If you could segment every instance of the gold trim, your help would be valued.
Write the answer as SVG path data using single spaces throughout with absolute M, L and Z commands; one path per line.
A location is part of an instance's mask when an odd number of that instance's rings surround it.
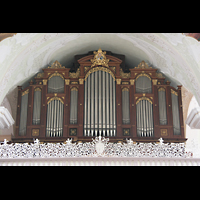
M 50 99 L 47 103 L 48 105 L 51 101 L 55 100 L 59 100 L 62 104 L 64 104 L 63 100 L 61 98 L 57 97 L 54 97 Z
M 52 77 L 56 76 L 58 76 L 61 77 L 64 81 L 64 79 L 63 75 L 57 72 L 56 72 L 52 74 L 51 74 L 48 79 L 49 81 Z
M 75 87 L 74 86 L 71 90 L 71 92 L 73 91 L 77 91 L 79 90 Z
M 151 100 L 149 98 L 145 97 L 143 97 L 139 98 L 136 102 L 136 106 L 141 100 L 146 100 L 150 102 L 152 104 L 153 104 Z
M 143 61 L 138 65 L 139 66 L 134 68 L 139 69 L 149 69 L 150 68 L 151 69 L 153 67 L 149 67 L 147 63 L 144 61 Z
M 43 79 L 43 85 L 47 85 L 47 79 Z
M 84 84 L 84 79 L 79 79 L 79 84 Z
M 165 92 L 165 88 L 162 87 L 158 89 L 158 92 L 163 91 Z
M 114 66 L 110 66 L 112 67 L 108 67 L 111 69 L 115 72 L 116 72 L 116 67 Z
M 80 68 L 78 68 L 76 72 L 77 73 L 69 73 L 69 77 L 72 78 L 78 78 L 80 74 Z
M 136 78 L 136 81 L 139 77 L 144 76 L 145 76 L 151 80 L 151 77 L 147 74 L 143 72 L 144 73 L 140 73 Z
M 70 79 L 65 79 L 65 84 L 68 85 L 70 84 Z
M 112 71 L 108 68 L 102 67 L 93 67 L 95 68 L 91 68 L 87 73 L 85 76 L 85 81 L 91 73 L 99 71 L 103 71 L 109 73 L 113 78 L 115 81 L 115 76 Z
M 129 82 L 124 82 L 123 80 L 122 85 L 129 85 Z
M 122 68 L 120 68 L 120 76 L 122 76 L 122 78 L 130 78 L 130 75 L 132 74 L 128 73 L 124 73 Z
M 178 96 L 178 92 L 176 92 L 172 89 L 171 88 L 171 93 L 177 96 Z
M 117 84 L 120 85 L 121 83 L 121 79 L 116 79 Z
M 129 92 L 129 89 L 126 87 L 122 89 L 122 92 L 126 91 Z
M 63 69 L 65 68 L 65 66 L 63 66 L 56 60 L 52 65 L 47 68 Z
M 157 81 L 159 80 L 156 79 L 152 79 L 153 85 L 157 85 Z
M 131 85 L 134 85 L 135 79 L 131 79 L 130 82 Z
M 89 66 L 85 66 L 84 69 L 84 73 L 91 67 Z
M 23 96 L 29 93 L 29 89 L 25 90 L 27 91 L 22 92 L 22 95 L 20 96 Z
M 99 48 L 99 49 L 96 53 L 96 51 L 93 52 L 94 56 L 94 58 L 90 60 L 92 63 L 91 67 L 98 65 L 109 67 L 108 65 L 109 59 L 106 59 L 106 55 L 105 57 L 106 51 L 102 52 L 101 48 Z
M 41 91 L 41 88 L 37 87 L 37 89 L 36 87 L 34 91 Z
M 78 84 L 78 82 L 71 82 L 71 84 Z
M 161 78 L 165 78 L 162 73 L 156 73 L 156 77 Z
M 40 78 L 44 77 L 44 73 L 38 73 L 36 77 L 36 78 Z

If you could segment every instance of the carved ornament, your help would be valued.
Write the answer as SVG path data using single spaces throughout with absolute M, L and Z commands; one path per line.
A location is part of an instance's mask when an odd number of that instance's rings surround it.
M 147 63 L 144 61 L 143 61 L 138 65 L 139 66 L 134 68 L 139 69 L 151 69 L 153 67 L 149 67 Z
M 66 67 L 64 66 L 63 66 L 56 60 L 52 65 L 47 68 L 61 69 L 64 69 Z
M 116 79 L 117 84 L 120 85 L 121 83 L 121 79 Z
M 131 79 L 130 82 L 131 85 L 134 85 L 135 80 L 133 79 Z
M 65 84 L 68 85 L 69 85 L 70 81 L 70 79 L 65 79 Z
M 130 78 L 130 73 L 124 73 L 121 67 L 120 69 L 120 76 L 123 78 Z
M 72 78 L 78 78 L 80 74 L 80 68 L 78 68 L 76 72 L 77 73 L 69 73 L 69 77 Z
M 43 79 L 43 85 L 47 85 L 47 80 L 45 79 Z
M 100 65 L 104 66 L 109 67 L 108 65 L 109 59 L 106 59 L 106 55 L 105 57 L 106 51 L 102 52 L 101 48 L 99 48 L 99 49 L 96 53 L 96 51 L 93 52 L 95 56 L 93 57 L 95 58 L 91 59 L 92 64 L 91 67 L 98 65 Z
M 36 87 L 34 91 L 36 92 L 37 91 L 41 91 L 41 88 L 37 87 L 37 89 Z
M 162 87 L 158 89 L 158 92 L 163 91 L 165 92 L 165 88 Z
M 36 78 L 40 78 L 44 77 L 44 73 L 38 73 L 36 77 Z
M 176 92 L 172 89 L 171 88 L 171 93 L 177 96 L 178 96 L 178 92 Z
M 159 81 L 157 79 L 153 79 L 153 81 L 152 79 L 153 85 L 157 85 L 157 81 Z
M 52 74 L 51 74 L 48 79 L 49 81 L 52 77 L 56 76 L 58 76 L 61 77 L 64 81 L 64 79 L 63 75 L 57 72 L 56 72 Z
M 93 67 L 95 68 L 91 68 L 87 73 L 85 76 L 85 81 L 91 73 L 99 71 L 103 71 L 109 73 L 113 78 L 115 81 L 115 76 L 112 71 L 108 68 L 102 67 Z
M 54 97 L 50 99 L 47 103 L 48 105 L 51 101 L 55 100 L 59 100 L 62 104 L 64 104 L 63 100 L 61 98 L 57 97 Z
M 152 101 L 148 98 L 146 97 L 142 97 L 140 98 L 136 101 L 136 105 L 142 100 L 146 100 L 150 102 L 152 105 Z
M 139 74 L 136 78 L 136 81 L 139 77 L 144 76 L 145 76 L 151 80 L 151 78 L 148 74 L 144 73 Z
M 29 93 L 29 89 L 25 90 L 27 91 L 22 92 L 22 96 L 23 96 Z
M 79 84 L 84 84 L 84 79 L 79 79 Z

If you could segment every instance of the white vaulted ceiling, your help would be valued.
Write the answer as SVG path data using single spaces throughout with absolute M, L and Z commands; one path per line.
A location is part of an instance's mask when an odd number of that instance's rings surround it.
M 29 80 L 38 72 L 56 60 L 66 67 L 71 67 L 74 60 L 74 56 L 78 54 L 85 54 L 89 51 L 101 49 L 106 50 L 125 55 L 125 61 L 127 66 L 131 68 L 135 67 L 143 60 L 153 67 L 157 68 L 164 73 L 168 80 L 172 81 L 172 85 L 180 84 L 193 93 L 200 104 L 200 43 L 195 39 L 184 35 L 180 33 L 167 34 L 163 33 L 17 33 L 17 34 L 0 42 L 0 102 L 2 102 L 5 96 L 14 90 L 18 85 L 22 85 Z

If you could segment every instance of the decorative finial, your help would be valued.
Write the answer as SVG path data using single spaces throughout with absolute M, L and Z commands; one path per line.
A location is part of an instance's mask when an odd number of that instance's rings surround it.
M 161 145 L 163 144 L 164 140 L 161 138 L 158 139 Z
M 91 68 L 92 67 L 96 65 L 100 65 L 108 67 L 108 65 L 109 59 L 106 59 L 106 55 L 105 57 L 106 51 L 102 52 L 101 48 L 99 48 L 99 49 L 96 53 L 96 51 L 93 52 L 95 56 L 93 57 L 95 58 L 91 59 L 92 64 Z

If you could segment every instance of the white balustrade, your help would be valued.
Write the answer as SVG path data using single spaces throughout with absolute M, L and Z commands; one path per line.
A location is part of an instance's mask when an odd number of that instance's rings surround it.
M 124 143 L 113 143 L 109 142 L 109 138 L 98 136 L 92 142 L 80 143 L 72 143 L 72 140 L 68 139 L 65 143 L 49 143 L 43 144 L 37 139 L 32 144 L 24 143 L 16 143 L 8 144 L 6 139 L 0 147 L 0 165 L 7 166 L 33 166 L 40 165 L 44 166 L 48 165 L 69 166 L 79 165 L 82 166 L 107 166 L 105 165 L 114 166 L 164 166 L 162 165 L 170 166 L 184 166 L 188 165 L 195 166 L 200 166 L 200 158 L 192 158 L 192 154 L 185 151 L 185 143 L 163 143 L 163 139 L 161 138 L 158 143 L 134 143 L 131 139 Z

